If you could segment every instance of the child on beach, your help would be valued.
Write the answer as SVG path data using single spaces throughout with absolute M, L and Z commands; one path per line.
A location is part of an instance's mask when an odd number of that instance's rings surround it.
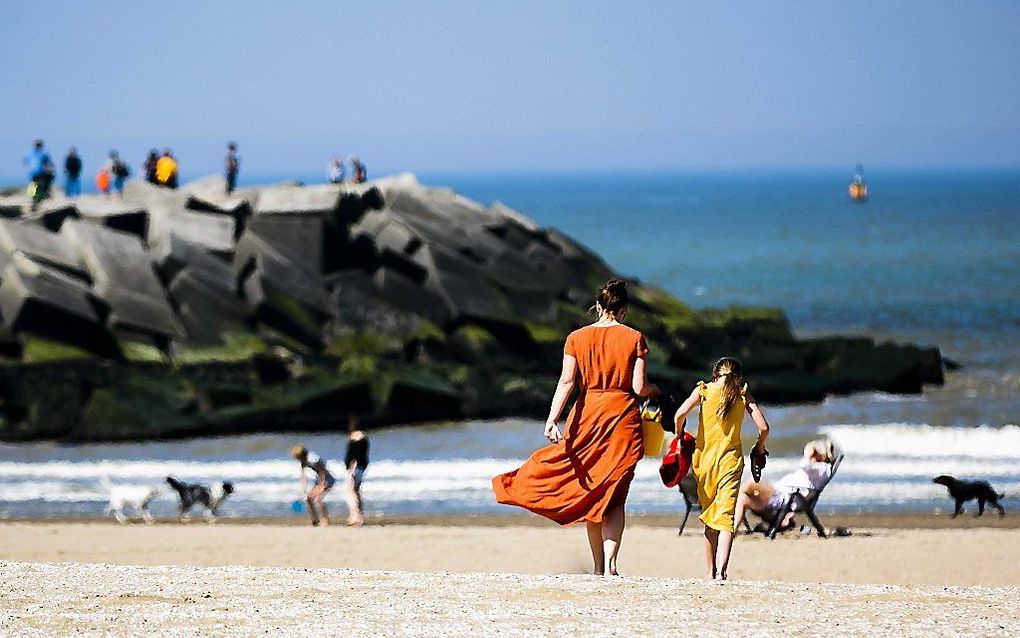
M 308 505 L 312 526 L 318 526 L 322 522 L 323 526 L 328 526 L 330 522 L 327 509 L 324 500 L 325 495 L 334 485 L 336 481 L 327 468 L 324 460 L 318 455 L 303 446 L 297 445 L 291 449 L 292 457 L 300 463 L 301 469 L 300 490 Z M 316 481 L 306 495 L 307 481 L 306 468 L 311 470 L 315 473 Z
M 686 416 L 700 405 L 699 422 L 692 468 L 697 483 L 698 497 L 702 512 L 700 518 L 705 525 L 706 578 L 726 580 L 735 524 L 735 513 L 743 468 L 743 454 L 740 434 L 744 410 L 749 413 L 758 428 L 758 439 L 751 455 L 753 472 L 763 467 L 766 454 L 765 443 L 769 433 L 769 425 L 762 411 L 743 383 L 741 363 L 735 359 L 724 356 L 714 364 L 710 383 L 699 382 L 690 395 L 679 408 L 675 417 L 677 435 L 682 435 Z

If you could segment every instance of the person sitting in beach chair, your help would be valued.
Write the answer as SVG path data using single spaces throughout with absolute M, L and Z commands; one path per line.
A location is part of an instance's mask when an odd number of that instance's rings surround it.
M 814 507 L 820 494 L 832 479 L 842 459 L 842 455 L 838 455 L 831 440 L 813 440 L 805 446 L 803 460 L 798 468 L 780 478 L 774 485 L 764 481 L 749 481 L 744 483 L 738 496 L 735 520 L 743 523 L 748 532 L 753 531 L 745 518 L 746 510 L 751 510 L 764 522 L 755 528 L 773 539 L 778 532 L 786 530 L 793 526 L 794 513 L 802 512 L 810 519 L 819 536 L 826 536 L 826 532 L 814 513 Z

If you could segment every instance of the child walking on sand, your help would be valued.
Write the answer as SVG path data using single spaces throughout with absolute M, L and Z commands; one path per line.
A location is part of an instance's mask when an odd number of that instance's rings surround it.
M 769 425 L 762 411 L 743 383 L 741 363 L 736 359 L 724 357 L 714 364 L 710 383 L 699 382 L 690 395 L 680 407 L 675 417 L 677 435 L 682 435 L 686 417 L 696 407 L 700 406 L 699 421 L 692 467 L 697 483 L 698 497 L 702 512 L 700 518 L 705 526 L 706 579 L 726 580 L 735 524 L 735 512 L 744 462 L 740 434 L 744 410 L 749 413 L 758 428 L 757 442 L 751 454 L 752 472 L 757 479 L 766 457 L 765 442 L 769 433 Z

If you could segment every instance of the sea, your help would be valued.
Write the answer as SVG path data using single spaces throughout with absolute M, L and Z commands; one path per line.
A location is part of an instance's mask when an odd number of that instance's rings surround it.
M 664 288 L 696 308 L 747 305 L 782 307 L 799 337 L 827 334 L 867 335 L 876 339 L 936 345 L 961 369 L 949 373 L 945 384 L 915 396 L 863 393 L 806 405 L 764 406 L 773 428 L 765 478 L 773 480 L 796 467 L 803 444 L 821 435 L 834 439 L 846 458 L 819 503 L 818 511 L 856 513 L 938 513 L 951 506 L 943 488 L 930 482 L 938 474 L 989 480 L 1005 497 L 1006 510 L 1020 510 L 1020 171 L 936 171 L 873 171 L 868 174 L 870 200 L 855 204 L 846 197 L 849 173 L 840 171 L 503 174 L 495 175 L 439 174 L 418 176 L 424 184 L 449 187 L 486 205 L 498 201 L 567 233 L 597 252 L 617 271 Z M 298 496 L 299 467 L 287 457 L 290 446 L 300 441 L 326 458 L 340 474 L 344 449 L 343 433 L 290 433 L 164 442 L 74 445 L 48 443 L 0 444 L 0 518 L 102 516 L 107 496 L 100 483 L 161 486 L 167 473 L 197 482 L 232 481 L 236 490 L 223 509 L 224 516 L 297 516 L 290 505 Z M 516 467 L 544 442 L 541 422 L 528 419 L 404 425 L 371 431 L 371 462 L 363 487 L 367 516 L 436 514 L 529 515 L 493 502 L 490 477 Z M 681 511 L 680 494 L 659 484 L 656 458 L 640 462 L 627 506 L 632 513 L 667 514 Z M 176 504 L 166 489 L 152 506 L 156 515 L 171 515 Z M 748 443 L 753 439 L 753 425 L 744 424 Z M 330 497 L 342 508 L 340 489 Z

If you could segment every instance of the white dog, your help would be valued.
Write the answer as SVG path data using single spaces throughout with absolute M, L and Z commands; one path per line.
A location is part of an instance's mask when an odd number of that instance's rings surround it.
M 153 518 L 149 510 L 149 504 L 160 494 L 159 489 L 154 487 L 115 485 L 111 484 L 107 478 L 103 477 L 101 481 L 104 488 L 109 494 L 109 502 L 104 513 L 108 516 L 111 512 L 119 523 L 125 524 L 128 520 L 124 510 L 130 506 L 136 515 L 140 515 L 146 523 L 153 523 Z

